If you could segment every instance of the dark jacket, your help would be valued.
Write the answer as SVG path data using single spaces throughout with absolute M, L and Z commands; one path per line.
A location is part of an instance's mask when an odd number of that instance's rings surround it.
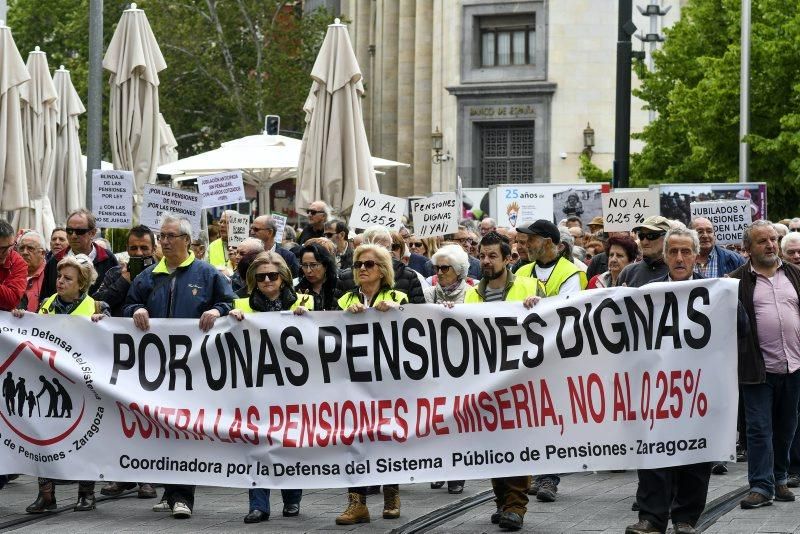
M 427 262 L 430 261 L 426 256 L 415 253 L 411 253 L 409 258 L 408 267 L 416 271 L 421 274 L 424 274 Z
M 746 259 L 734 252 L 726 249 L 716 244 L 714 247 L 717 255 L 717 270 L 716 277 L 720 278 L 729 274 L 746 263 Z
M 324 227 L 318 230 L 315 230 L 312 225 L 309 224 L 302 230 L 297 240 L 298 245 L 303 245 L 307 239 L 324 237 Z
M 123 317 L 124 305 L 131 283 L 122 276 L 122 271 L 120 266 L 115 266 L 108 270 L 99 287 L 96 292 L 90 295 L 96 301 L 101 301 L 107 304 L 110 312 L 113 317 Z
M 294 253 L 284 248 L 279 245 L 275 246 L 275 250 L 284 260 L 287 264 L 291 272 L 293 277 L 297 277 L 299 273 L 299 263 L 298 259 Z
M 636 287 L 640 287 L 646 284 L 665 277 L 669 270 L 662 258 L 654 261 L 644 257 L 642 261 L 628 265 L 622 270 L 617 279 L 616 286 Z
M 528 261 L 530 260 L 520 258 L 519 260 L 510 266 L 510 269 L 512 273 L 516 273 L 520 268 L 532 262 Z
M 604 251 L 595 255 L 592 259 L 587 269 L 587 277 L 590 279 L 596 275 L 604 273 L 608 270 L 608 256 Z
M 352 245 L 349 244 L 346 251 L 342 255 L 338 256 L 338 269 L 350 269 L 352 266 L 353 258 L 353 254 L 354 250 Z
M 209 263 L 197 260 L 190 253 L 190 257 L 171 274 L 167 270 L 164 258 L 157 264 L 149 267 L 135 278 L 128 293 L 123 316 L 132 317 L 135 311 L 141 308 L 147 308 L 150 318 L 199 318 L 206 310 L 217 309 L 221 316 L 226 316 L 231 309 L 235 297 L 227 278 Z
M 108 250 L 96 244 L 93 244 L 96 254 L 93 264 L 97 273 L 97 279 L 93 285 L 89 288 L 88 294 L 92 295 L 97 291 L 104 280 L 106 274 L 111 268 L 119 265 L 115 256 Z M 40 295 L 40 305 L 47 298 L 56 293 L 57 266 L 58 262 L 66 256 L 70 249 L 67 247 L 49 259 L 46 264 L 44 278 Z
M 765 364 L 758 340 L 757 327 L 757 319 L 753 300 L 756 281 L 756 274 L 752 272 L 750 260 L 729 274 L 730 278 L 739 279 L 739 300 L 747 315 L 749 322 L 749 329 L 750 335 L 746 336 L 739 335 L 738 375 L 740 384 L 758 384 L 766 382 L 766 371 Z M 788 279 L 800 297 L 800 268 L 783 261 L 781 268 Z
M 423 290 L 417 274 L 400 261 L 393 259 L 393 263 L 395 283 L 393 289 L 405 293 L 412 304 L 422 304 L 426 303 Z M 340 296 L 352 290 L 356 287 L 353 277 L 352 269 L 340 270 L 337 286 L 337 295 Z

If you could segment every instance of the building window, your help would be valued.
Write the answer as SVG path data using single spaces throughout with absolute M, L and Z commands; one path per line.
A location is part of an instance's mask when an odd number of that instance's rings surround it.
M 489 187 L 502 184 L 517 184 L 534 182 L 534 136 L 535 122 L 524 122 L 511 125 L 484 125 L 480 126 L 481 187 Z
M 501 16 L 480 17 L 479 21 L 481 49 L 480 58 L 480 67 L 487 67 L 525 65 L 535 65 L 536 36 L 535 25 L 535 14 L 531 13 L 513 17 Z M 520 25 L 520 19 L 525 23 Z

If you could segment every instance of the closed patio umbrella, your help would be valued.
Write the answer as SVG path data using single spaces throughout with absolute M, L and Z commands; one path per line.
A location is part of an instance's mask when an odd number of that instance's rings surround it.
M 79 123 L 78 116 L 86 111 L 84 106 L 72 83 L 70 73 L 62 65 L 55 73 L 53 79 L 59 99 L 58 128 L 56 144 L 56 165 L 55 174 L 50 191 L 50 197 L 52 204 L 55 221 L 59 224 L 64 223 L 68 213 L 83 206 L 85 202 L 86 175 L 83 169 L 82 154 L 79 138 Z
M 131 4 L 131 9 L 125 10 L 112 38 L 103 61 L 103 67 L 110 72 L 110 113 L 109 122 L 113 164 L 116 169 L 134 171 L 137 207 L 145 184 L 155 182 L 160 150 L 158 73 L 167 67 L 144 11 L 136 8 L 136 4 Z
M 30 205 L 19 210 L 15 217 L 16 227 L 21 228 L 33 229 L 46 236 L 50 235 L 55 225 L 49 194 L 50 186 L 55 174 L 56 164 L 56 144 L 59 107 L 58 95 L 50 73 L 45 53 L 37 48 L 30 53 L 26 64 L 31 79 L 20 87 L 20 98 L 22 105 L 22 127 L 25 149 L 25 163 Z
M 364 92 L 361 72 L 346 27 L 337 20 L 329 27 L 311 73 L 312 86 L 304 106 L 306 114 L 306 123 L 298 165 L 298 176 L 296 202 L 297 210 L 303 212 L 312 201 L 322 199 L 339 212 L 345 212 L 352 206 L 357 189 L 375 192 L 379 191 L 362 117 L 361 98 Z
M 25 171 L 24 146 L 22 127 L 22 119 L 19 89 L 21 84 L 29 80 L 30 76 L 15 44 L 9 28 L 0 20 L 0 211 L 13 211 L 28 205 L 29 199 Z
M 177 142 L 170 126 L 166 121 L 163 114 L 159 113 L 160 150 L 159 165 L 162 165 L 174 162 L 178 160 L 177 146 Z

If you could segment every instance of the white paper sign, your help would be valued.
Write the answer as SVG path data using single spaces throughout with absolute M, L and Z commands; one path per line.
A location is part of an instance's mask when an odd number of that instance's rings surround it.
M 399 230 L 402 224 L 401 218 L 404 213 L 405 199 L 378 193 L 357 190 L 349 222 L 350 229 L 364 229 L 376 225 L 384 226 L 390 230 Z
M 202 206 L 208 208 L 233 204 L 246 201 L 242 176 L 242 171 L 238 171 L 221 173 L 198 177 L 197 184 L 199 192 L 202 197 Z
M 134 174 L 130 171 L 117 171 L 93 169 L 92 174 L 92 210 L 96 219 L 96 226 L 104 228 L 128 228 L 132 226 L 132 212 L 134 184 Z
M 282 243 L 283 239 L 284 231 L 287 221 L 287 217 L 279 214 L 273 213 L 271 216 L 275 223 L 276 227 L 275 240 L 274 238 L 275 243 Z
M 193 230 L 192 237 L 197 237 L 200 231 L 202 206 L 199 193 L 146 184 L 144 190 L 140 223 L 152 229 L 156 233 L 160 231 L 162 213 L 169 212 L 179 217 L 185 217 L 191 222 Z
M 228 246 L 237 246 L 249 236 L 249 230 L 250 224 L 248 215 L 238 214 L 231 214 L 228 218 Z
M 455 233 L 457 230 L 460 211 L 460 203 L 456 198 L 456 192 L 447 193 L 434 195 L 426 198 L 412 201 L 412 216 L 414 224 L 414 234 L 420 238 L 424 238 Z
M 500 187 L 497 191 L 498 198 L 502 198 L 501 205 L 502 211 L 497 213 L 497 222 L 498 226 L 516 227 L 519 223 L 530 223 L 540 219 L 553 220 L 553 196 L 550 190 L 540 187 L 522 187 Z
M 702 217 L 710 220 L 714 228 L 717 244 L 721 245 L 728 244 L 737 244 L 742 242 L 745 229 L 752 223 L 752 214 L 749 201 L 745 200 L 694 202 L 690 203 L 691 218 Z
M 612 192 L 602 194 L 602 207 L 605 232 L 622 232 L 629 231 L 638 226 L 649 216 L 660 215 L 660 204 L 657 190 L 645 189 L 619 189 Z

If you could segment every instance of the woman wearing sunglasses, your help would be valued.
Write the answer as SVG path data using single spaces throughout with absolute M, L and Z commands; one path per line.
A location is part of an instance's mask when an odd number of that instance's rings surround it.
M 86 293 L 97 277 L 97 273 L 89 257 L 83 254 L 67 256 L 60 260 L 57 265 L 56 293 L 44 300 L 38 314 L 49 315 L 72 315 L 89 317 L 96 322 L 108 314 L 107 310 L 102 314 L 95 314 L 95 301 Z M 73 409 L 71 398 L 56 377 L 48 380 L 40 376 L 41 384 L 28 384 L 32 389 L 28 395 L 29 399 L 38 386 L 42 388 L 35 398 L 41 412 L 46 412 L 48 417 L 62 417 Z M 35 514 L 55 511 L 57 507 L 55 495 L 54 480 L 47 478 L 38 478 L 38 494 L 36 500 L 26 508 L 26 513 Z M 79 481 L 78 486 L 78 499 L 74 507 L 74 511 L 87 511 L 95 509 L 94 481 Z M 26 310 L 16 309 L 11 312 L 17 318 L 24 317 Z M 31 407 L 35 404 L 29 401 Z M 44 401 L 49 403 L 46 407 Z
M 434 253 L 431 259 L 435 274 L 432 278 L 435 284 L 424 288 L 426 303 L 436 303 L 448 306 L 464 303 L 466 293 L 470 286 L 468 279 L 469 262 L 467 254 L 460 245 L 451 244 L 445 245 Z M 447 481 L 449 494 L 462 494 L 464 487 L 464 480 Z M 444 487 L 444 480 L 430 483 L 431 489 L 438 489 Z
M 277 252 L 265 252 L 257 255 L 252 261 L 247 271 L 246 280 L 250 297 L 234 300 L 234 309 L 228 314 L 241 321 L 246 314 L 258 312 L 276 312 L 292 310 L 298 315 L 309 309 L 314 310 L 314 299 L 308 295 L 298 296 L 292 288 L 292 276 L 289 267 Z M 244 518 L 244 523 L 257 523 L 268 520 L 270 515 L 269 499 L 270 489 L 255 488 L 249 490 L 249 512 Z M 283 501 L 283 517 L 293 517 L 299 515 L 300 504 L 302 489 L 281 490 Z
M 312 243 L 310 239 L 300 250 L 300 272 L 298 282 L 295 288 L 299 295 L 309 295 L 313 300 L 313 310 L 340 310 L 336 296 L 336 288 L 338 272 L 336 261 L 331 253 L 319 243 Z
M 338 302 L 341 309 L 351 313 L 361 313 L 371 308 L 384 312 L 408 303 L 408 297 L 404 292 L 392 289 L 394 285 L 394 273 L 391 255 L 386 248 L 372 244 L 363 244 L 354 251 L 353 272 L 356 287 L 343 295 Z M 366 502 L 368 487 L 351 487 L 348 491 L 349 504 L 345 511 L 335 519 L 337 525 L 348 525 L 371 522 Z M 400 512 L 399 486 L 395 484 L 383 485 L 384 503 L 383 517 L 387 519 L 399 518 Z

